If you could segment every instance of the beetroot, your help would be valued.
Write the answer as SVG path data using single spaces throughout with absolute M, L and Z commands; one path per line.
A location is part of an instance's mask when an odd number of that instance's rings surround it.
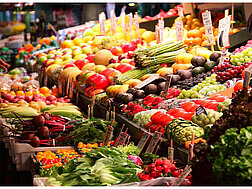
M 38 134 L 40 138 L 41 139 L 48 139 L 49 137 L 49 130 L 47 126 L 43 126 L 38 130 Z
M 25 132 L 21 133 L 21 134 L 19 138 L 22 140 L 30 140 L 34 137 L 34 133 L 30 132 Z
M 33 136 L 33 138 L 31 140 L 31 145 L 34 147 L 39 147 L 40 145 L 40 140 L 37 136 Z
M 38 128 L 42 127 L 45 123 L 45 118 L 41 115 L 37 115 L 39 116 L 35 116 L 32 120 L 33 125 Z

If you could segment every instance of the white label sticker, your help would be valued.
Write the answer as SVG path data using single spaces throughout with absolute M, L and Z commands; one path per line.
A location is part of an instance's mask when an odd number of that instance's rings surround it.
M 204 12 L 202 14 L 202 18 L 205 30 L 206 40 L 207 38 L 207 44 L 208 46 L 215 45 L 215 43 L 213 31 L 212 27 L 211 12 L 209 11 Z
M 182 41 L 183 39 L 183 23 L 181 19 L 177 19 L 179 20 L 176 20 L 175 25 L 176 32 L 176 36 L 178 41 Z
M 228 16 L 220 20 L 219 21 L 219 28 L 218 41 L 218 45 L 223 48 L 224 46 L 224 48 L 228 48 L 230 47 L 229 38 L 229 32 L 231 19 L 231 15 Z

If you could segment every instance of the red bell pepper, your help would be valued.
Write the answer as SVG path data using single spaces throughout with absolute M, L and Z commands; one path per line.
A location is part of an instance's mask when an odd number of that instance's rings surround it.
M 120 71 L 122 73 L 129 71 L 135 68 L 135 67 L 129 64 L 125 63 L 121 63 L 120 65 L 116 67 L 116 70 Z
M 90 78 L 88 79 L 88 83 L 92 86 L 97 89 L 104 89 L 109 85 L 108 80 L 104 75 L 98 74 L 97 74 L 90 76 Z

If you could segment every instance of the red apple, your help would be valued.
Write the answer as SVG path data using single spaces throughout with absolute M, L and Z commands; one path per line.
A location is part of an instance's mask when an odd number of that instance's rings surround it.
M 79 59 L 81 60 L 76 60 L 74 63 L 75 67 L 76 66 L 81 70 L 84 65 L 90 62 L 86 59 Z
M 64 70 L 65 69 L 69 67 L 76 67 L 74 63 L 68 63 L 64 66 Z
M 50 104 L 54 104 L 54 106 L 57 102 L 58 101 L 54 100 L 50 102 L 52 103 Z
M 47 100 L 53 102 L 51 101 L 56 101 L 58 99 L 53 95 L 51 95 L 47 97 Z
M 85 59 L 86 59 L 90 62 L 88 63 L 94 63 L 94 56 L 96 55 L 93 54 L 88 55 Z
M 29 95 L 25 96 L 25 100 L 28 102 L 31 102 L 33 98 L 32 96 L 27 96 Z
M 118 56 L 122 54 L 123 54 L 123 50 L 122 47 L 118 46 L 113 46 L 115 47 L 112 47 L 109 49 L 114 56 Z
M 6 100 L 10 101 L 15 97 L 10 94 L 7 94 L 5 97 Z

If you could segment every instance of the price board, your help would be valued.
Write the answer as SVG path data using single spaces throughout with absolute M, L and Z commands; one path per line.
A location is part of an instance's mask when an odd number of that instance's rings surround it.
M 104 136 L 103 142 L 103 146 L 107 146 L 113 132 L 113 128 L 110 124 L 107 128 L 106 132 Z
M 229 48 L 230 47 L 229 36 L 229 32 L 231 19 L 231 15 L 228 16 L 223 18 L 224 19 L 219 20 L 219 29 L 218 38 L 217 42 L 219 49 L 225 48 Z
M 133 16 L 131 12 L 128 16 L 129 18 L 129 34 L 131 41 L 132 39 L 132 28 Z
M 182 41 L 183 39 L 183 24 L 182 19 L 179 19 L 175 21 L 176 36 L 176 37 L 178 41 Z
M 141 39 L 141 37 L 139 27 L 139 19 L 137 11 L 134 16 L 135 24 L 136 29 L 137 33 L 139 39 Z
M 119 137 L 117 142 L 116 146 L 123 145 L 125 144 L 126 140 L 129 135 L 130 134 L 125 133 L 127 132 L 122 132 Z
M 206 37 L 207 43 L 208 46 L 215 45 L 215 41 L 212 27 L 211 12 L 210 11 L 206 11 L 202 13 L 202 18 L 205 30 Z
M 137 146 L 140 150 L 140 153 L 142 151 L 148 140 L 150 136 L 150 134 L 146 132 L 144 132 Z
M 110 13 L 111 27 L 112 34 L 113 36 L 116 32 L 116 18 L 114 10 L 111 10 Z
M 200 106 L 196 109 L 196 116 L 198 116 L 202 114 L 203 112 L 206 116 L 207 114 L 207 113 L 204 107 Z
M 161 133 L 156 131 L 151 140 L 147 148 L 146 152 L 148 153 L 152 153 L 157 145 L 157 144 L 160 139 L 162 134 Z

